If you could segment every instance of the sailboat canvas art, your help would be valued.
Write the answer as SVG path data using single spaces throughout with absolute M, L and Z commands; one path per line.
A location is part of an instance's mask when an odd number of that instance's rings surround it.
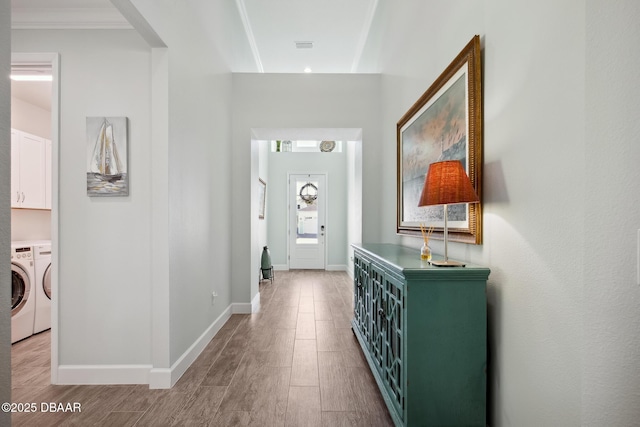
M 127 136 L 128 119 L 124 117 L 87 117 L 86 121 L 87 139 L 87 195 L 92 196 L 128 196 L 129 190 L 127 163 L 127 148 L 128 143 Z

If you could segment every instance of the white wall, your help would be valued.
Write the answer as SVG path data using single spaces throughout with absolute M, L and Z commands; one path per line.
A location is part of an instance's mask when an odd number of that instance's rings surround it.
M 61 365 L 148 365 L 150 361 L 150 204 L 150 100 L 150 49 L 134 31 L 13 31 L 13 52 L 61 52 L 61 73 L 59 171 L 59 292 L 59 361 Z M 129 118 L 129 146 L 130 196 L 115 198 L 89 198 L 86 194 L 86 143 L 85 120 L 86 116 L 125 116 Z
M 438 5 L 424 4 L 434 18 L 422 26 L 422 33 L 405 34 L 401 29 L 397 35 L 407 39 L 386 41 L 406 45 L 406 52 L 421 50 L 420 57 L 409 61 L 393 56 L 383 66 L 383 73 L 393 75 L 386 79 L 385 99 L 390 101 L 385 123 L 393 123 L 403 114 L 475 34 L 482 35 L 484 54 L 484 244 L 477 247 L 459 244 L 450 244 L 449 256 L 486 265 L 493 270 L 488 285 L 490 341 L 489 360 L 490 424 L 495 426 L 580 425 L 581 381 L 582 250 L 583 240 L 581 213 L 583 209 L 581 144 L 584 138 L 584 119 L 583 115 L 584 77 L 580 64 L 584 64 L 583 17 L 580 2 L 515 3 L 502 1 L 474 2 L 457 1 Z M 397 19 L 406 28 L 417 28 L 408 23 L 422 15 L 416 1 L 411 9 Z M 395 212 L 388 209 L 385 222 L 387 239 L 391 239 Z M 401 243 L 417 247 L 421 244 L 417 239 L 401 238 Z M 439 43 L 432 45 L 420 43 L 435 34 Z M 563 168 L 568 163 L 577 174 L 568 174 Z M 389 125 L 384 134 L 391 136 L 395 129 Z M 434 242 L 435 250 L 442 252 L 442 246 Z M 390 187 L 384 194 L 394 195 Z
M 289 152 L 283 153 L 269 152 L 269 176 L 268 187 L 270 194 L 268 205 L 268 239 L 273 264 L 280 267 L 288 265 L 287 259 L 288 237 L 287 229 L 289 214 L 288 208 L 290 197 L 290 192 L 287 179 L 289 173 L 326 173 L 327 180 L 326 221 L 327 236 L 326 245 L 326 264 L 328 269 L 339 270 L 344 268 L 346 264 L 348 202 L 347 197 L 347 160 L 346 151 L 341 152 L 321 153 Z
M 257 165 L 257 152 L 252 152 L 251 129 L 262 128 L 294 129 L 299 128 L 363 128 L 362 143 L 369 161 L 364 172 L 369 186 L 364 190 L 366 197 L 377 193 L 379 178 L 379 157 L 376 149 L 367 150 L 366 146 L 375 147 L 380 145 L 379 97 L 380 77 L 376 75 L 311 75 L 289 74 L 233 74 L 232 191 L 235 196 L 232 200 L 231 207 L 234 213 L 232 227 L 233 240 L 231 246 L 233 281 L 233 301 L 248 303 L 258 292 L 258 276 L 261 248 L 251 241 L 251 211 L 245 208 L 251 204 L 252 183 L 257 181 L 257 172 L 252 172 L 252 164 Z M 363 227 L 370 235 L 378 236 L 377 209 L 363 218 Z
M 484 72 L 484 243 L 480 246 L 451 243 L 449 256 L 489 266 L 492 271 L 488 286 L 489 316 L 489 421 L 491 426 L 588 425 L 634 425 L 638 418 L 639 383 L 633 379 L 640 359 L 637 333 L 640 316 L 637 306 L 639 288 L 635 283 L 636 230 L 640 222 L 637 191 L 623 191 L 638 180 L 638 86 L 636 82 L 638 27 L 633 23 L 639 7 L 633 2 L 588 4 L 576 0 L 531 2 L 492 0 L 481 2 L 464 1 L 440 2 L 409 1 L 390 7 L 383 1 L 381 10 L 387 14 L 383 53 L 379 58 L 383 89 L 383 141 L 395 140 L 395 123 L 439 75 L 475 33 L 482 36 Z M 395 167 L 383 170 L 382 204 L 364 205 L 365 212 L 381 205 L 381 241 L 394 241 L 418 248 L 420 239 L 395 236 Z M 381 145 L 383 158 L 395 158 L 395 145 Z M 442 252 L 442 245 L 434 242 L 435 249 Z
M 10 254 L 10 204 L 8 203 L 10 190 L 10 165 L 11 161 L 10 148 L 10 82 L 8 78 L 10 70 L 11 57 L 10 4 L 9 0 L 0 0 L 0 76 L 3 76 L 0 80 L 0 200 L 6 201 L 0 204 L 0 258 L 8 261 Z M 11 402 L 11 310 L 8 304 L 1 304 L 0 309 L 0 401 L 5 402 Z M 0 301 L 9 301 L 11 297 L 11 272 L 9 262 L 2 262 L 0 266 Z M 3 412 L 0 415 L 0 425 L 10 425 L 11 414 Z
M 169 261 L 168 271 L 170 279 L 170 362 L 174 364 L 223 312 L 231 302 L 231 255 L 229 250 L 231 243 L 231 172 L 230 119 L 231 75 L 220 54 L 230 42 L 221 30 L 216 46 L 208 42 L 203 27 L 193 24 L 199 22 L 199 15 L 184 2 L 137 0 L 133 3 L 168 47 L 169 163 Z M 208 25 L 225 29 L 225 21 L 238 18 L 233 2 L 217 2 L 209 5 L 214 19 Z M 219 295 L 213 305 L 211 295 L 214 291 Z
M 51 110 L 44 109 L 18 98 L 11 96 L 11 127 L 35 135 L 52 140 L 51 131 Z M 49 81 L 44 87 L 51 91 L 51 84 Z M 33 84 L 40 84 L 44 82 L 33 82 Z
M 41 240 L 51 240 L 51 210 L 29 209 L 11 209 L 11 241 Z
M 584 244 L 583 248 L 584 294 L 583 399 L 582 404 L 583 426 L 622 426 L 637 425 L 640 419 L 640 382 L 637 377 L 640 370 L 640 288 L 637 277 L 637 262 L 640 228 L 640 192 L 637 185 L 640 180 L 640 122 L 640 86 L 637 71 L 640 66 L 640 27 L 636 19 L 640 14 L 640 3 L 634 0 L 611 2 L 601 0 L 586 2 L 586 114 L 584 186 L 585 194 Z

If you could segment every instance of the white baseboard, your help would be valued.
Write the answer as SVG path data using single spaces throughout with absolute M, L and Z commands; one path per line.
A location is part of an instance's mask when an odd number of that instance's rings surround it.
M 85 385 L 96 384 L 104 385 L 125 384 L 149 384 L 149 389 L 167 389 L 172 387 L 180 378 L 197 358 L 230 317 L 233 314 L 250 314 L 260 310 L 260 294 L 259 291 L 250 303 L 232 303 L 183 354 L 170 368 L 154 368 L 150 365 L 62 365 L 58 367 L 58 384 L 64 385 L 77 384 Z
M 252 299 L 251 303 L 232 303 L 230 307 L 232 314 L 250 314 L 259 311 L 260 307 L 260 294 L 259 291 L 253 299 Z
M 58 380 L 57 384 L 64 385 L 93 385 L 97 384 L 102 385 L 127 384 L 145 384 L 149 383 L 149 376 L 152 365 L 60 365 L 58 368 Z
M 327 265 L 326 267 L 326 271 L 348 271 L 348 269 L 347 265 Z M 289 269 L 288 265 L 284 264 L 286 265 L 275 265 L 273 266 L 274 270 L 279 271 L 288 271 Z
M 218 317 L 192 345 L 182 355 L 169 369 L 154 369 L 153 383 L 149 382 L 150 388 L 171 388 L 180 378 L 197 358 L 230 317 L 232 313 L 231 307 L 227 307 Z M 164 374 L 164 379 L 160 376 Z M 168 373 L 169 378 L 165 378 Z M 169 387 L 165 386 L 169 383 Z
M 149 389 L 168 389 L 172 387 L 172 370 L 168 368 L 152 368 L 149 374 Z
M 232 313 L 232 308 L 230 305 L 185 352 L 170 368 L 154 368 L 150 365 L 62 365 L 58 367 L 58 384 L 80 384 L 84 385 L 95 384 L 149 384 L 150 389 L 164 389 L 171 388 L 187 370 L 230 317 Z
M 254 297 L 252 300 L 251 305 L 251 313 L 255 313 L 259 311 L 260 309 L 260 292 L 258 292 Z
M 232 303 L 230 307 L 232 314 L 251 314 L 251 313 L 252 308 L 251 303 Z

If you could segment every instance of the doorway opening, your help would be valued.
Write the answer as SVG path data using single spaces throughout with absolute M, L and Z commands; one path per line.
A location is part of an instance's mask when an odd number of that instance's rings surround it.
M 48 290 L 51 297 L 49 303 L 51 307 L 39 306 L 36 297 L 36 314 L 43 314 L 50 318 L 50 344 L 47 348 L 50 352 L 50 383 L 57 384 L 58 352 L 58 275 L 57 271 L 58 259 L 58 196 L 59 116 L 59 55 L 55 53 L 23 53 L 13 52 L 11 57 L 12 69 L 20 80 L 12 80 L 12 98 L 11 103 L 12 127 L 44 139 L 45 152 L 43 166 L 47 170 L 43 173 L 48 182 L 45 186 L 44 206 L 34 209 L 23 209 L 19 207 L 12 209 L 12 241 L 17 240 L 32 243 L 34 248 L 42 247 L 50 242 L 51 246 L 46 252 L 53 268 L 47 269 L 47 274 L 35 273 L 34 280 L 42 276 L 48 278 Z M 34 334 L 47 333 L 48 319 L 41 319 L 37 326 L 34 322 Z M 44 83 L 28 79 L 30 75 L 34 77 L 50 76 L 50 80 Z M 43 263 L 44 268 L 49 267 Z
M 289 207 L 292 191 L 288 179 L 290 175 L 322 174 L 326 176 L 326 222 L 317 224 L 325 227 L 324 244 L 324 269 L 330 271 L 345 271 L 352 275 L 352 244 L 361 242 L 363 232 L 362 199 L 363 145 L 361 128 L 294 128 L 251 128 L 251 168 L 249 174 L 253 195 L 258 195 L 261 180 L 266 182 L 266 209 L 264 217 L 258 215 L 259 209 L 256 196 L 251 199 L 252 218 L 250 239 L 252 262 L 246 274 L 251 278 L 251 298 L 259 296 L 258 286 L 259 258 L 264 246 L 269 247 L 274 270 L 287 270 L 292 268 L 289 261 L 291 241 L 289 230 L 297 231 L 298 219 L 292 219 Z M 300 227 L 313 226 L 312 214 L 307 210 L 309 218 L 305 218 Z M 301 239 L 308 238 L 307 233 L 302 233 Z M 281 142 L 279 151 L 277 141 Z M 290 140 L 292 149 L 288 150 Z

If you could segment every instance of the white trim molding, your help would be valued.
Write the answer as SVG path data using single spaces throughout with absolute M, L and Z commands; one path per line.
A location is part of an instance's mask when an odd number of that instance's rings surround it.
M 68 385 L 73 384 L 89 385 L 140 384 L 148 384 L 151 365 L 59 365 L 57 375 L 58 384 Z
M 133 29 L 131 25 L 125 18 L 115 7 L 103 8 L 12 8 L 12 29 L 115 29 L 119 30 L 124 29 Z
M 58 384 L 80 384 L 84 385 L 93 384 L 149 384 L 149 389 L 167 389 L 173 387 L 232 315 L 232 306 L 229 306 L 185 352 L 170 368 L 155 368 L 151 365 L 62 365 L 58 367 L 57 374 Z
M 230 307 L 232 314 L 249 314 L 254 313 L 259 311 L 260 307 L 260 293 L 258 292 L 254 297 L 250 303 L 232 303 Z

